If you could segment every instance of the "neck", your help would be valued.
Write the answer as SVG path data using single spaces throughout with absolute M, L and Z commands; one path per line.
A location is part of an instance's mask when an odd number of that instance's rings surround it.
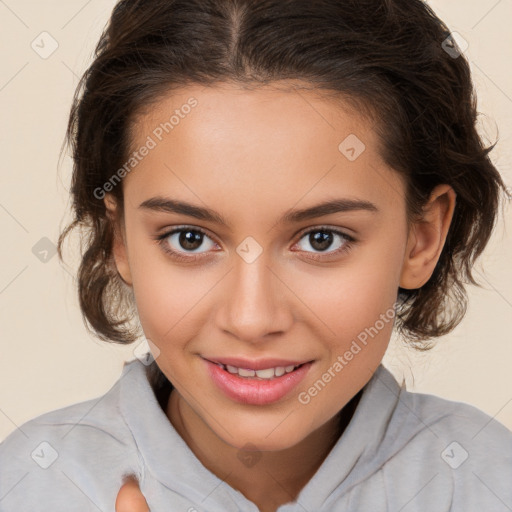
M 299 443 L 285 450 L 260 452 L 243 451 L 226 443 L 214 433 L 204 421 L 198 421 L 198 416 L 181 397 L 176 389 L 172 389 L 165 412 L 174 427 L 195 455 L 206 468 L 258 506 L 260 512 L 274 512 L 281 505 L 294 500 L 316 472 L 340 437 L 351 419 L 361 395 L 361 391 L 334 417 Z

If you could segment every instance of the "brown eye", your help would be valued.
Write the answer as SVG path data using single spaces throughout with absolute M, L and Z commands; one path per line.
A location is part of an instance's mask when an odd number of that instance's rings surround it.
M 334 237 L 333 237 L 332 233 L 325 231 L 318 231 L 309 233 L 309 238 L 308 240 L 310 244 L 315 250 L 324 251 L 328 249 L 331 245 L 333 241 Z
M 177 241 L 180 247 L 186 250 L 196 250 L 201 246 L 204 234 L 195 231 L 189 230 L 184 230 L 179 232 L 179 236 Z
M 301 245 L 300 240 L 297 244 L 303 252 L 309 253 L 308 257 L 317 260 L 325 259 L 331 256 L 335 256 L 348 251 L 356 241 L 354 238 L 340 231 L 326 227 L 321 227 L 302 233 L 301 240 L 305 240 L 307 243 Z M 329 250 L 332 246 L 334 250 Z M 308 250 L 309 247 L 312 251 Z
M 194 228 L 180 227 L 158 236 L 156 240 L 162 247 L 164 251 L 178 258 L 187 259 L 185 258 L 195 259 L 196 255 L 201 256 L 211 250 L 216 244 L 204 231 L 198 228 Z M 210 242 L 205 245 L 205 240 Z M 202 248 L 206 250 L 198 250 Z

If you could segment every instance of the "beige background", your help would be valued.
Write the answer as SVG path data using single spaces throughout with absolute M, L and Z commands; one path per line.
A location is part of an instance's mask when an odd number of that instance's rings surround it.
M 0 32 L 2 55 L 0 74 L 0 150 L 2 171 L 0 175 L 0 215 L 1 235 L 0 270 L 0 441 L 24 422 L 42 413 L 104 394 L 119 376 L 124 360 L 132 359 L 135 346 L 121 347 L 96 340 L 86 333 L 78 306 L 72 274 L 74 267 L 62 268 L 56 255 L 43 264 L 31 250 L 45 236 L 55 245 L 60 229 L 68 219 L 69 155 L 58 162 L 72 96 L 79 78 L 90 61 L 93 49 L 115 2 L 111 0 L 0 0 Z M 441 339 L 434 351 L 419 355 L 393 344 L 385 361 L 397 376 L 404 375 L 411 389 L 474 404 L 512 429 L 512 270 L 511 206 L 507 205 L 507 224 L 500 222 L 486 255 L 476 269 L 484 289 L 470 288 L 470 307 L 464 321 L 453 333 Z M 466 54 L 470 59 L 479 96 L 479 110 L 483 112 L 481 128 L 491 141 L 499 131 L 500 139 L 493 158 L 508 184 L 512 184 L 512 33 L 512 0 L 432 0 L 430 4 L 455 32 L 460 33 L 469 44 Z M 59 43 L 57 50 L 46 59 L 41 58 L 30 45 L 44 30 Z M 47 35 L 45 49 L 52 48 Z

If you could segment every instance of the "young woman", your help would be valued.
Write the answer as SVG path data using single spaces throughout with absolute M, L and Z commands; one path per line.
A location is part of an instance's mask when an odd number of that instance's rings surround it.
M 130 343 L 145 336 L 153 357 L 126 363 L 119 381 L 102 397 L 44 414 L 24 425 L 0 446 L 0 509 L 6 512 L 24 510 L 103 510 L 296 512 L 301 511 L 471 511 L 512 509 L 512 432 L 472 406 L 405 391 L 381 364 L 394 328 L 417 349 L 453 329 L 465 315 L 465 282 L 473 282 L 472 265 L 489 242 L 504 185 L 477 133 L 475 104 L 469 69 L 445 25 L 420 0 L 186 0 L 124 0 L 118 3 L 76 96 L 67 130 L 74 157 L 72 192 L 76 220 L 61 234 L 60 247 L 72 228 L 83 227 L 87 233 L 79 276 L 80 304 L 91 329 L 106 342 Z

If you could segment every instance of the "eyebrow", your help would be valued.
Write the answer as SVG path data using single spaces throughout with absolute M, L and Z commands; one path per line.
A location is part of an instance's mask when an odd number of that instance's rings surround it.
M 367 211 L 373 213 L 379 212 L 378 207 L 374 204 L 365 200 L 343 198 L 328 201 L 300 210 L 290 210 L 285 213 L 278 222 L 278 224 L 291 224 L 335 213 L 358 211 Z M 146 210 L 181 214 L 201 220 L 219 224 L 229 228 L 229 222 L 220 214 L 211 209 L 194 205 L 186 202 L 159 196 L 155 196 L 142 202 L 138 207 Z

